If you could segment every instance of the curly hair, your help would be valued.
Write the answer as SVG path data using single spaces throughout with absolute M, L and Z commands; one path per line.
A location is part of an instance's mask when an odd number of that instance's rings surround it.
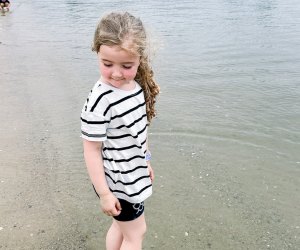
M 147 119 L 150 124 L 152 118 L 156 116 L 155 106 L 156 98 L 160 90 L 153 77 L 153 72 L 149 61 L 148 48 L 149 46 L 145 29 L 143 24 L 140 19 L 135 17 L 127 12 L 122 13 L 120 12 L 112 12 L 101 19 L 97 26 L 95 32 L 92 50 L 98 53 L 101 45 L 113 46 L 116 45 L 129 52 L 140 56 L 140 62 L 135 79 L 139 84 L 143 90 L 146 104 Z

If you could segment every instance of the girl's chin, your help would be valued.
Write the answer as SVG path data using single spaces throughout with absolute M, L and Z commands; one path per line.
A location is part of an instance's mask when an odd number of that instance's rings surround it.
M 108 84 L 110 84 L 115 87 L 120 87 L 127 84 L 126 83 L 124 80 L 117 81 L 113 80 L 112 80 L 108 82 L 110 83 Z

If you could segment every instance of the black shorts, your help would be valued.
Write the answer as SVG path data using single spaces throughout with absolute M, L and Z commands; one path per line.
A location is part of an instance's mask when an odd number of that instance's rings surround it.
M 117 216 L 114 216 L 114 220 L 115 219 L 119 221 L 131 221 L 137 218 L 144 213 L 144 202 L 138 203 L 134 203 L 134 204 L 122 199 L 118 199 L 121 205 L 122 211 L 121 209 L 121 213 Z
M 125 200 L 121 199 L 118 198 L 119 201 L 122 209 L 120 214 L 117 216 L 113 216 L 113 218 L 119 221 L 131 221 L 136 219 L 141 215 L 143 214 L 144 210 L 144 202 L 138 203 L 131 203 Z M 100 198 L 94 187 L 93 185 L 93 187 L 95 192 L 98 197 L 99 198 Z

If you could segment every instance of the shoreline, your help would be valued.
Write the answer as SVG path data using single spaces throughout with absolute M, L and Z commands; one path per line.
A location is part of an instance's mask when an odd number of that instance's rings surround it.
M 2 109 L 2 116 L 0 151 L 0 185 L 1 189 L 0 210 L 0 249 L 99 249 L 104 248 L 105 234 L 112 220 L 101 212 L 84 164 L 80 134 L 80 112 L 90 86 L 86 86 L 81 68 L 86 62 L 69 58 L 68 49 L 60 48 L 60 43 L 49 42 L 52 34 L 44 34 L 43 25 L 35 24 L 35 13 L 28 4 L 20 6 L 2 20 L 0 45 L 1 81 L 0 101 Z M 268 154 L 248 145 L 241 146 L 229 140 L 223 141 L 208 137 L 187 136 L 169 130 L 168 125 L 158 117 L 150 128 L 150 144 L 155 172 L 154 193 L 146 202 L 145 210 L 148 227 L 143 250 L 156 249 L 162 250 L 181 249 L 187 250 L 202 249 L 299 249 L 299 203 L 292 196 L 298 194 L 299 171 L 287 168 L 283 173 L 280 168 L 284 162 L 281 158 L 272 161 L 272 154 Z M 30 27 L 34 32 L 28 33 Z

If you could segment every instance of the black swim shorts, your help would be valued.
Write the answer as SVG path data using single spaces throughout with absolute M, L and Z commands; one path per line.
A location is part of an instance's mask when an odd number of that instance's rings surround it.
M 115 219 L 119 221 L 131 221 L 136 219 L 141 215 L 143 214 L 144 210 L 144 202 L 138 203 L 131 203 L 125 200 L 121 199 L 118 198 L 119 201 L 122 209 L 120 214 L 117 216 L 113 216 L 114 218 Z M 97 192 L 96 191 L 94 185 L 93 187 L 95 192 L 98 197 L 99 198 L 100 198 Z
M 144 202 L 134 204 L 122 199 L 118 199 L 121 205 L 122 211 L 121 209 L 121 213 L 117 216 L 114 216 L 114 220 L 115 219 L 119 221 L 131 221 L 137 218 L 144 213 Z

